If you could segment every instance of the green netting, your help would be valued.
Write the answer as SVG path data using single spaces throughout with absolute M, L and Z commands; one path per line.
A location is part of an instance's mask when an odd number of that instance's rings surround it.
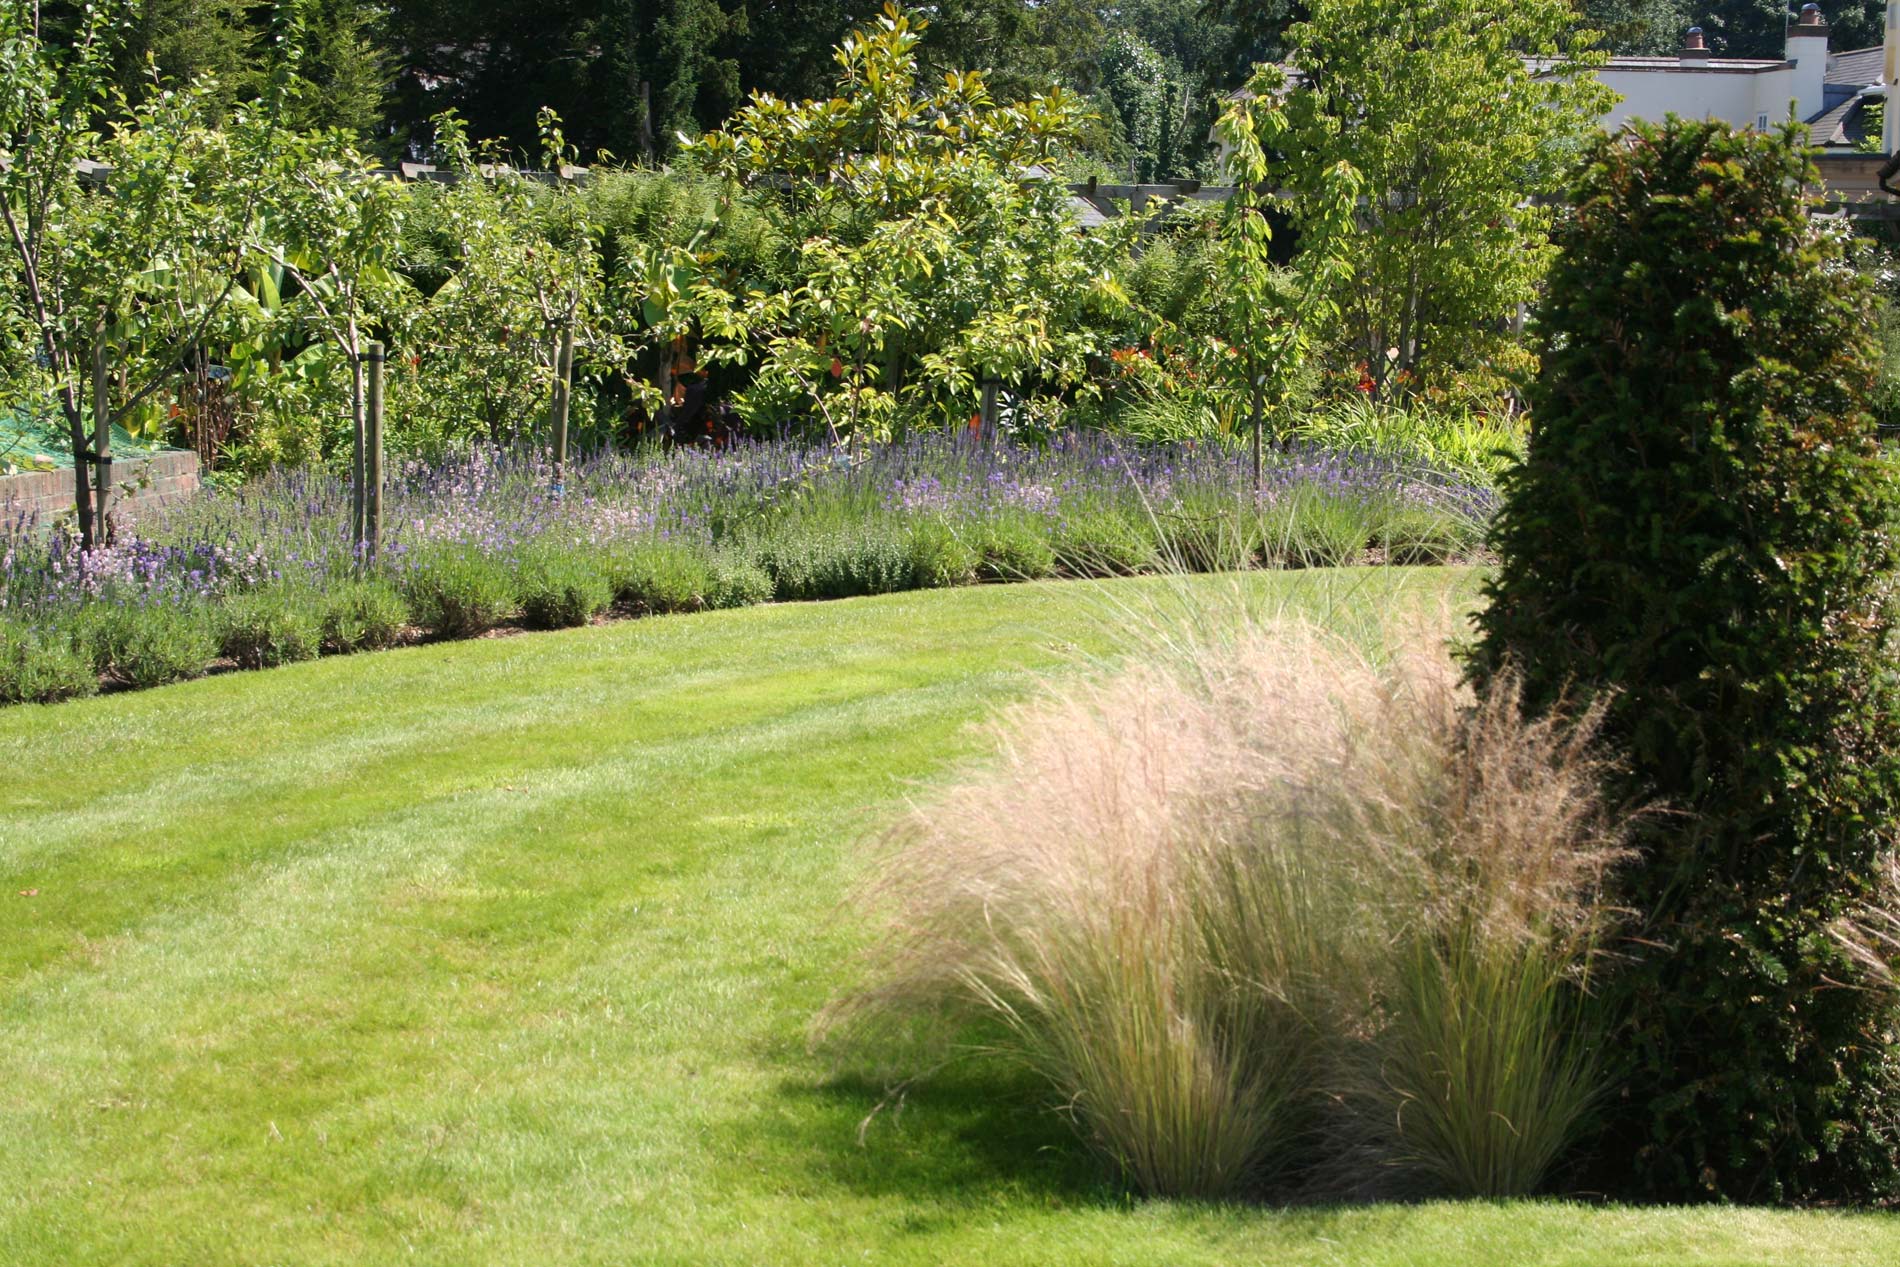
M 43 469 L 69 469 L 72 464 L 71 444 L 62 417 L 52 409 L 38 410 L 20 403 L 11 407 L 0 407 L 0 475 L 9 471 Z M 134 437 L 116 424 L 111 430 L 111 443 L 114 454 L 148 453 L 164 447 Z

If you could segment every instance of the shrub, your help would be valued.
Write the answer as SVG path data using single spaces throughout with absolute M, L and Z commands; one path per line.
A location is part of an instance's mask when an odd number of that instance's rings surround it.
M 1370 509 L 1358 495 L 1338 495 L 1306 489 L 1284 491 L 1275 502 L 1264 508 L 1258 520 L 1261 557 L 1268 565 L 1291 567 L 1343 567 L 1360 561 L 1371 540 L 1373 530 Z
M 912 584 L 918 588 L 947 588 L 974 583 L 981 560 L 977 550 L 956 528 L 940 519 L 926 519 L 912 529 L 909 543 L 912 569 Z
M 1480 526 L 1454 513 L 1418 507 L 1396 507 L 1383 517 L 1372 532 L 1372 543 L 1383 549 L 1387 562 L 1400 565 L 1444 564 L 1474 549 L 1482 536 Z
M 1258 517 L 1247 514 L 1248 504 L 1239 497 L 1200 497 L 1185 499 L 1180 506 L 1159 516 L 1160 552 L 1173 570 L 1200 573 L 1242 570 L 1252 565 L 1260 550 Z
M 895 592 L 913 587 L 914 569 L 907 526 L 894 520 L 875 518 L 836 528 L 782 529 L 757 545 L 758 564 L 773 578 L 776 597 L 783 601 L 819 600 Z
M 1619 852 L 1616 821 L 1601 810 L 1589 726 L 1524 721 L 1508 682 L 1473 709 L 1442 652 L 1403 654 L 1388 668 L 1306 629 L 1264 630 L 1063 689 L 1003 721 L 996 765 L 950 788 L 906 819 L 870 893 L 892 916 L 866 991 L 836 1005 L 831 1020 L 862 1024 L 923 1009 L 1001 1022 L 1000 1048 L 1040 1074 L 1091 1144 L 1146 1193 L 1229 1196 L 1297 1164 L 1309 1189 L 1502 1195 L 1532 1190 L 1581 1129 L 1598 1085 L 1580 986 L 1608 916 L 1596 893 Z
M 1121 510 L 1091 507 L 1074 510 L 1057 525 L 1052 544 L 1056 568 L 1067 575 L 1089 577 L 1130 575 L 1152 569 L 1157 562 L 1157 535 L 1153 524 Z
M 971 542 L 978 555 L 977 573 L 981 579 L 1012 581 L 1040 579 L 1056 573 L 1056 554 L 1046 522 L 1026 515 L 1005 515 L 984 520 L 970 530 Z
M 75 649 L 69 636 L 57 633 L 50 634 L 8 621 L 0 621 L 0 703 L 50 703 L 96 693 L 99 680 L 88 660 Z
M 1644 917 L 1643 953 L 1617 979 L 1628 1028 L 1617 1044 L 1629 1085 L 1604 1151 L 1624 1185 L 1650 1195 L 1850 1201 L 1899 1195 L 1893 1001 L 1832 934 L 1863 898 L 1886 857 L 1900 800 L 1900 710 L 1891 658 L 1895 491 L 1861 402 L 1871 379 L 1866 295 L 1812 219 L 1804 190 L 1819 183 L 1800 130 L 1734 134 L 1723 124 L 1677 121 L 1598 140 L 1579 181 L 1542 317 L 1528 459 L 1508 477 L 1493 541 L 1500 556 L 1471 669 L 1483 681 L 1514 665 L 1533 711 L 1574 692 L 1605 700 L 1606 732 L 1631 758 L 1617 794 L 1656 796 L 1675 812 L 1649 826 L 1618 898 Z
M 655 614 L 694 611 L 711 604 L 710 595 L 715 583 L 714 571 L 702 551 L 688 546 L 656 542 L 629 547 L 613 556 L 607 568 L 615 600 L 637 614 Z
M 90 649 L 96 673 L 138 688 L 154 687 L 201 676 L 218 651 L 218 642 L 206 612 L 196 605 L 157 604 L 149 606 L 123 606 L 100 603 L 85 607 L 80 633 Z
M 358 651 L 384 649 L 396 645 L 401 639 L 408 620 L 408 610 L 401 594 L 393 585 L 379 578 L 347 582 L 326 594 L 322 601 L 321 631 L 324 648 L 330 652 L 344 654 Z
M 459 638 L 474 637 L 508 617 L 515 608 L 515 583 L 505 565 L 471 547 L 454 547 L 434 552 L 420 559 L 406 581 L 405 598 L 417 622 L 437 637 Z
M 723 609 L 762 604 L 772 600 L 774 589 L 772 581 L 765 571 L 748 559 L 732 555 L 719 555 L 712 562 L 712 580 L 707 593 L 709 607 Z
M 525 625 L 538 629 L 570 628 L 586 624 L 613 604 L 616 589 L 603 569 L 591 558 L 569 551 L 551 550 L 539 553 L 522 566 L 518 582 L 517 597 Z
M 219 652 L 244 669 L 258 669 L 317 658 L 322 637 L 322 617 L 313 610 L 318 601 L 314 594 L 280 587 L 233 595 L 217 609 L 216 621 Z

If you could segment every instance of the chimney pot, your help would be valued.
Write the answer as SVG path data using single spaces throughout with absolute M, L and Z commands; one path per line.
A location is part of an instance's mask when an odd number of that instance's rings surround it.
M 1680 54 L 1685 59 L 1707 59 L 1708 49 L 1702 27 L 1696 26 L 1688 29 Z
M 1819 6 L 1814 3 L 1808 3 L 1803 5 L 1799 15 L 1798 24 L 1802 26 L 1813 27 L 1825 27 L 1826 24 Z

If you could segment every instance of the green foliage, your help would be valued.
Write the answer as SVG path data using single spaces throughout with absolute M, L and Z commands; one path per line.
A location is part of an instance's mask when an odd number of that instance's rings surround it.
M 1589 25 L 1603 32 L 1605 48 L 1614 53 L 1626 55 L 1674 56 L 1682 46 L 1688 26 L 1697 24 L 1691 15 L 1691 0 L 1583 0 L 1582 16 Z M 1784 50 L 1776 48 L 1777 56 Z
M 218 653 L 218 640 L 207 611 L 195 605 L 158 604 L 150 606 L 119 606 L 97 605 L 85 609 L 85 619 L 79 626 L 79 636 L 90 651 L 94 671 L 123 685 L 144 689 L 200 677 Z
M 476 636 L 509 617 L 516 609 L 516 585 L 508 565 L 473 547 L 443 547 L 414 562 L 404 585 L 404 599 L 418 625 L 437 637 L 463 638 Z
M 1475 479 L 1493 481 L 1521 459 L 1529 430 L 1526 419 L 1454 406 L 1439 406 L 1417 396 L 1401 405 L 1358 397 L 1324 403 L 1298 415 L 1291 428 L 1293 436 L 1330 450 L 1389 454 L 1437 468 L 1456 470 Z
M 762 604 L 771 601 L 775 592 L 771 577 L 751 559 L 730 554 L 716 555 L 712 565 L 711 582 L 707 592 L 707 605 L 715 609 L 725 609 Z
M 385 579 L 372 578 L 344 583 L 322 596 L 320 623 L 324 650 L 341 654 L 392 647 L 400 641 L 408 621 L 408 609 L 399 590 Z
M 910 546 L 913 585 L 918 588 L 943 588 L 974 583 L 982 560 L 977 548 L 953 525 L 941 519 L 927 519 L 917 524 L 911 531 Z
M 499 152 L 471 145 L 459 120 L 445 115 L 435 121 L 439 164 L 458 178 L 451 184 L 424 188 L 411 201 L 426 206 L 429 223 L 417 263 L 442 278 L 407 324 L 408 367 L 401 377 L 398 442 L 407 451 L 437 450 L 474 437 L 512 445 L 541 433 L 555 379 L 556 348 L 562 328 L 572 328 L 578 357 L 593 356 L 610 366 L 620 361 L 605 303 L 599 235 L 586 211 L 592 206 L 569 186 L 539 188 L 504 164 Z M 543 115 L 544 163 L 555 167 L 566 161 L 555 120 Z
M 984 377 L 1014 386 L 1082 387 L 1089 353 L 1099 350 L 1081 313 L 1113 310 L 1123 302 L 1108 270 L 1118 234 L 1077 235 L 1068 219 L 1065 191 L 1053 181 L 1023 178 L 1030 165 L 1055 163 L 1077 137 L 1083 111 L 1073 96 L 1056 89 L 1007 106 L 995 101 L 981 72 L 952 72 L 931 88 L 921 86 L 917 54 L 924 22 L 892 5 L 874 26 L 848 37 L 838 49 L 839 79 L 833 99 L 795 104 L 760 98 L 694 147 L 694 155 L 731 180 L 781 188 L 770 202 L 786 240 L 798 243 L 797 284 L 784 291 L 734 294 L 703 260 L 676 251 L 667 266 L 664 334 L 706 338 L 705 361 L 756 365 L 754 385 L 738 398 L 741 411 L 756 425 L 817 418 L 831 437 L 890 437 L 906 408 L 960 420 L 974 409 Z
M 276 586 L 231 596 L 216 608 L 216 619 L 219 653 L 246 669 L 261 669 L 317 658 L 325 632 L 315 595 L 301 588 Z
M 773 580 L 775 597 L 781 601 L 823 600 L 895 592 L 913 587 L 916 571 L 909 528 L 900 521 L 884 518 L 839 525 L 794 526 L 776 531 L 755 545 L 757 563 Z
M 598 561 L 579 551 L 552 548 L 538 553 L 522 564 L 517 585 L 517 598 L 525 624 L 534 629 L 570 628 L 587 624 L 613 604 L 616 588 Z
M 988 518 L 970 528 L 971 542 L 978 554 L 977 574 L 981 579 L 1001 581 L 1035 580 L 1053 576 L 1057 569 L 1056 551 L 1046 526 L 1026 515 L 1000 515 Z
M 363 0 L 302 0 L 303 33 L 299 73 L 307 88 L 298 101 L 293 122 L 306 130 L 336 130 L 364 145 L 373 145 L 382 128 L 391 83 L 395 77 L 392 58 L 378 37 L 386 11 Z
M 96 693 L 99 680 L 88 658 L 73 648 L 71 636 L 63 632 L 49 634 L 8 620 L 0 620 L 0 703 L 50 703 Z
M 637 614 L 659 614 L 694 611 L 708 605 L 708 596 L 715 585 L 715 573 L 702 552 L 692 547 L 655 541 L 619 551 L 609 557 L 607 567 L 614 600 Z
M 1078 510 L 1066 516 L 1056 529 L 1051 543 L 1055 568 L 1068 576 L 1093 577 L 1128 575 L 1154 568 L 1157 561 L 1157 536 L 1155 526 L 1138 512 L 1119 507 L 1102 507 Z
M 1305 195 L 1289 205 L 1302 234 L 1297 285 L 1289 288 L 1278 278 L 1271 259 L 1269 209 L 1288 205 L 1270 190 L 1288 178 L 1269 157 L 1276 152 L 1311 143 L 1313 137 L 1293 135 L 1291 119 L 1281 105 L 1286 76 L 1276 67 L 1262 65 L 1215 125 L 1218 136 L 1229 149 L 1228 167 L 1235 184 L 1221 223 L 1221 295 L 1227 307 L 1225 331 L 1240 355 L 1218 358 L 1216 365 L 1249 400 L 1255 471 L 1259 470 L 1266 414 L 1283 415 L 1304 368 L 1317 328 L 1322 330 L 1342 311 L 1336 293 L 1348 286 L 1356 264 L 1353 230 L 1362 177 L 1346 158 L 1323 164 L 1311 156 L 1292 166 L 1291 179 L 1306 181 Z
M 1297 223 L 1338 202 L 1329 182 L 1341 162 L 1358 172 L 1364 203 L 1341 223 L 1346 270 L 1332 292 L 1342 317 L 1338 328 L 1348 361 L 1362 361 L 1380 393 L 1401 373 L 1414 377 L 1479 358 L 1488 350 L 1483 335 L 1533 296 L 1549 258 L 1550 209 L 1531 198 L 1557 191 L 1568 158 L 1595 127 L 1611 96 L 1590 72 L 1603 61 L 1565 0 L 1314 0 L 1307 19 L 1289 29 L 1289 54 L 1302 79 L 1286 100 L 1283 184 L 1290 190 Z
M 280 79 L 260 111 L 233 117 L 222 131 L 211 126 L 217 112 L 216 86 L 206 80 L 146 98 L 117 128 L 102 129 L 99 118 L 115 106 L 111 63 L 126 5 L 120 0 L 87 9 L 63 43 L 51 43 L 41 29 L 38 6 L 22 0 L 0 2 L 0 157 L 0 222 L 4 222 L 0 332 L 29 339 L 59 407 L 74 458 L 78 528 L 89 545 L 104 535 L 87 494 L 90 464 L 84 460 L 96 431 L 119 423 L 136 430 L 160 389 L 180 377 L 189 353 L 227 305 L 262 188 L 252 164 L 237 159 L 241 135 L 270 147 L 277 136 L 275 109 L 283 99 Z M 81 161 L 105 162 L 112 169 L 110 196 L 96 196 L 80 182 Z M 96 352 L 118 367 L 117 381 L 96 395 L 91 371 Z
M 1813 222 L 1804 191 L 1818 185 L 1801 130 L 1735 134 L 1721 124 L 1676 121 L 1598 140 L 1574 193 L 1542 318 L 1528 457 L 1510 476 L 1493 543 L 1501 557 L 1471 668 L 1480 679 L 1517 665 L 1533 710 L 1582 696 L 1603 702 L 1607 735 L 1629 758 L 1618 795 L 1654 797 L 1668 808 L 1643 831 L 1641 859 L 1617 896 L 1643 916 L 1643 939 L 1613 988 L 1627 1025 L 1616 1046 L 1627 1091 L 1605 1154 L 1620 1182 L 1641 1193 L 1753 1200 L 1875 1200 L 1900 1192 L 1895 1115 L 1895 1002 L 1836 936 L 1890 853 L 1900 801 L 1900 718 L 1891 639 L 1897 493 L 1862 404 L 1872 378 L 1867 293 L 1840 264 L 1840 242 Z

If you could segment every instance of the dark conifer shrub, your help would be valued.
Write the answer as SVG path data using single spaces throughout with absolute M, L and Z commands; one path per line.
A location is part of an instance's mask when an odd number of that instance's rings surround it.
M 1608 694 L 1605 732 L 1629 757 L 1621 792 L 1658 801 L 1621 894 L 1646 931 L 1607 997 L 1622 1025 L 1616 1051 L 1624 1086 L 1602 1154 L 1605 1171 L 1638 1192 L 1674 1197 L 1858 1201 L 1899 1194 L 1894 1004 L 1835 936 L 1891 850 L 1900 798 L 1900 720 L 1892 655 L 1895 488 L 1864 405 L 1872 376 L 1867 297 L 1803 192 L 1819 182 L 1798 132 L 1733 134 L 1722 125 L 1674 120 L 1597 141 L 1575 191 L 1539 325 L 1541 363 L 1527 460 L 1506 478 L 1506 504 L 1493 532 L 1499 558 L 1471 667 L 1480 681 L 1516 662 L 1532 708 Z

